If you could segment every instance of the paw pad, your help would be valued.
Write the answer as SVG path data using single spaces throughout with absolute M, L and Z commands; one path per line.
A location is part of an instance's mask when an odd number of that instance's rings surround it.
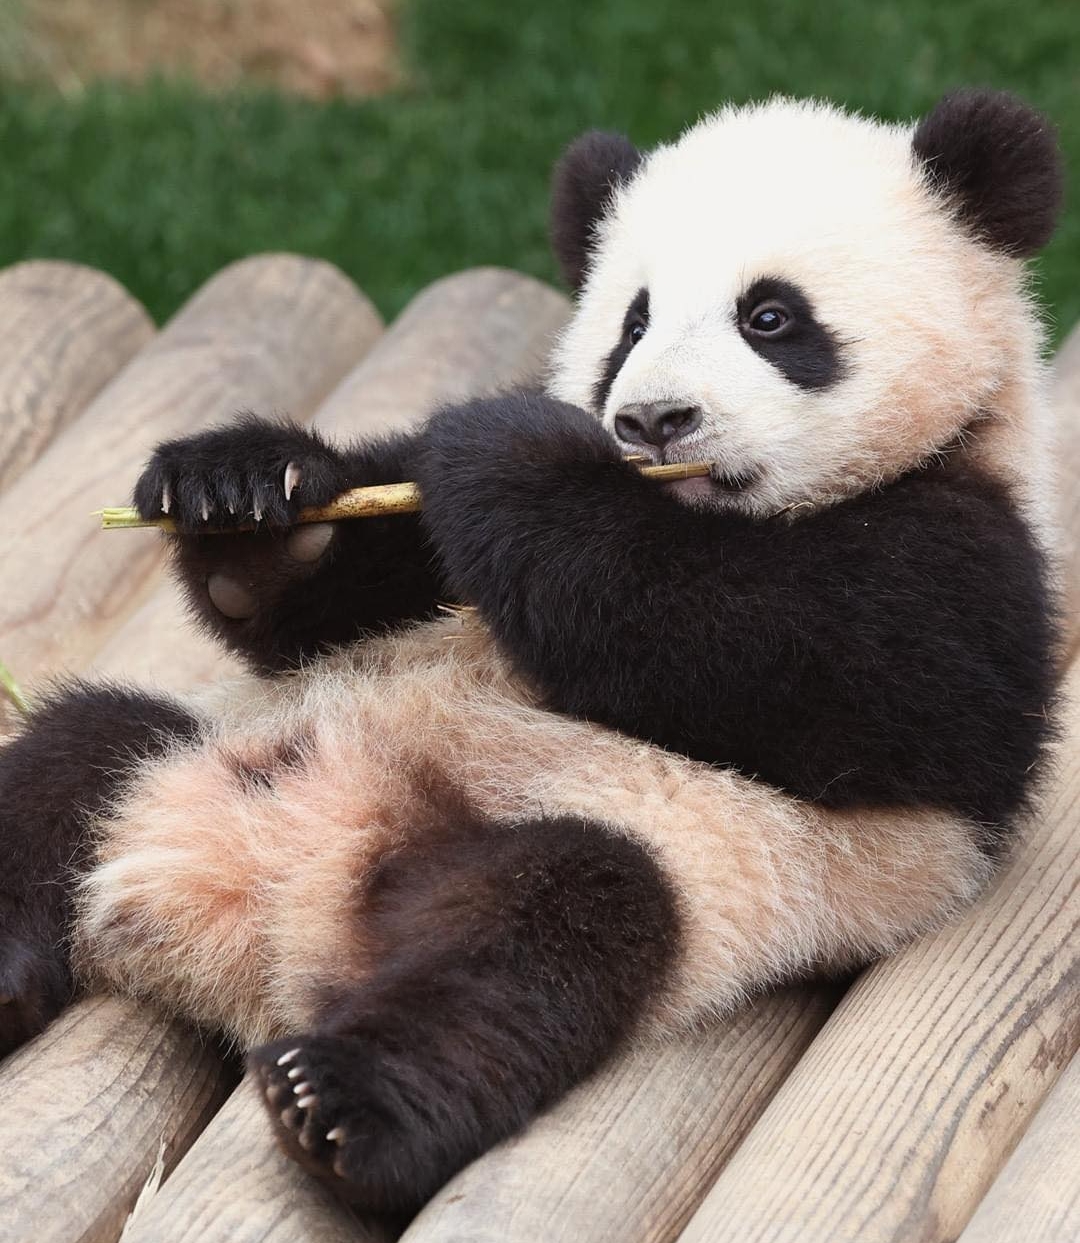
M 252 617 L 257 610 L 257 601 L 254 595 L 237 580 L 220 571 L 209 575 L 207 582 L 207 592 L 214 607 L 226 617 L 235 620 L 243 620 Z
M 334 1154 L 345 1141 L 345 1128 L 323 1118 L 314 1071 L 305 1063 L 303 1046 L 296 1046 L 285 1051 L 268 1066 L 264 1061 L 259 1067 L 264 1096 L 271 1112 L 275 1113 L 288 1148 L 290 1142 L 299 1145 L 306 1155 L 307 1163 L 315 1165 L 320 1172 L 341 1175 L 334 1162 Z

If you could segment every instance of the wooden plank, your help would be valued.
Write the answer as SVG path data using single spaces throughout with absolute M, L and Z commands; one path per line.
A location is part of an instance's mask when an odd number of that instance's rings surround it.
M 361 1243 L 381 1237 L 361 1223 L 324 1188 L 282 1153 L 270 1135 L 257 1089 L 247 1079 L 215 1117 L 159 1192 L 140 1206 L 124 1235 L 124 1243 L 293 1243 Z
M 37 260 L 17 264 L 0 272 L 0 492 L 12 483 L 40 454 L 49 442 L 78 415 L 96 394 L 153 335 L 154 326 L 146 310 L 111 277 L 81 265 L 59 261 Z
M 1056 1084 L 962 1235 L 959 1243 L 1075 1243 L 1080 1237 L 1080 1056 L 1075 1056 Z
M 288 394 L 307 413 L 372 341 L 382 327 L 369 302 L 329 266 L 276 255 L 240 264 L 216 277 L 25 477 L 9 497 L 39 480 L 44 468 L 86 472 L 87 463 L 106 460 L 105 483 L 74 480 L 55 539 L 78 552 L 91 532 L 87 556 L 104 561 L 118 592 L 128 589 L 132 546 L 112 545 L 94 529 L 88 487 L 117 487 L 129 494 L 141 456 L 158 437 L 229 413 L 260 395 L 267 402 Z M 69 1106 L 68 1084 L 75 1073 L 94 1083 L 91 1058 L 104 1046 L 119 1065 L 138 1066 L 146 1048 L 176 1059 L 177 1075 L 197 1052 L 207 1094 L 223 1099 L 225 1076 L 220 1063 L 185 1029 L 131 1003 L 111 1001 L 80 1006 L 21 1052 L 10 1065 L 41 1089 L 29 1109 L 0 1115 L 0 1150 L 17 1149 L 26 1157 L 12 1177 L 0 1181 L 0 1214 L 5 1222 L 35 1222 L 35 1238 L 114 1240 L 158 1153 L 159 1133 L 167 1134 L 172 1165 L 212 1114 L 203 1099 L 177 1092 L 173 1080 L 154 1062 L 152 1075 L 111 1076 L 108 1095 L 80 1098 Z M 172 644 L 165 625 L 141 633 L 144 654 L 154 651 L 157 670 L 175 683 L 186 681 L 185 651 Z M 57 600 L 50 610 L 70 617 L 85 602 L 68 598 L 73 587 L 57 578 Z M 116 608 L 100 596 L 89 628 L 102 634 Z M 80 633 L 76 641 L 57 644 L 59 653 L 75 666 L 90 640 Z M 39 1138 L 53 1131 L 65 1140 L 55 1152 Z M 138 452 L 119 440 L 122 429 L 138 435 Z M 31 600 L 35 580 L 12 578 Z M 145 546 L 152 565 L 159 553 L 156 538 Z M 38 533 L 39 551 L 52 548 Z M 125 478 L 112 459 L 128 466 Z M 46 555 L 44 572 L 56 568 Z M 130 1125 L 133 1114 L 147 1125 Z M 134 549 L 136 566 L 145 552 Z M 32 573 L 26 545 L 26 573 Z M 44 646 L 45 658 L 58 653 Z
M 1005 875 L 981 904 L 958 924 L 873 968 L 853 987 L 724 1170 L 681 1238 L 682 1242 L 797 1243 L 944 1243 L 957 1237 L 1060 1073 L 1080 1044 L 1080 778 L 1080 666 L 1074 665 L 1067 682 L 1067 721 L 1058 771 L 1042 810 Z
M 536 373 L 552 327 L 566 312 L 567 300 L 527 277 L 481 270 L 456 274 L 423 292 L 318 412 L 317 422 L 333 435 L 367 432 L 369 408 L 377 412 L 380 428 L 422 416 L 434 402 L 430 393 L 445 390 L 459 396 L 500 386 Z M 197 1239 L 202 1243 L 282 1243 L 286 1240 L 364 1239 L 365 1234 L 329 1202 L 319 1185 L 277 1154 L 263 1107 L 246 1089 L 222 1112 L 133 1225 L 130 1240 Z M 422 349 L 427 324 L 431 326 L 431 345 Z
M 1062 566 L 1065 578 L 1066 598 L 1066 617 L 1069 628 L 1069 649 L 1074 653 L 1080 645 L 1080 326 L 1074 329 L 1061 348 L 1055 360 L 1051 398 L 1056 424 L 1055 460 L 1059 500 L 1058 517 L 1062 541 Z
M 554 336 L 569 315 L 568 299 L 542 283 L 509 270 L 487 267 L 462 271 L 431 284 L 412 301 L 388 331 L 380 349 L 342 383 L 316 417 L 319 426 L 332 433 L 376 435 L 416 424 L 441 404 L 489 393 L 524 382 L 535 383 L 541 376 Z
M 453 274 L 422 291 L 326 400 L 315 414 L 315 423 L 330 436 L 345 439 L 368 434 L 375 435 L 421 421 L 440 401 L 506 386 L 519 379 L 537 379 L 552 333 L 566 319 L 568 301 L 549 287 L 519 274 L 488 267 Z M 92 663 L 95 671 L 154 683 L 167 689 L 180 689 L 216 680 L 238 671 L 238 662 L 217 649 L 185 621 L 173 584 L 167 583 L 119 628 Z M 132 532 L 127 538 L 155 540 L 150 532 Z
M 225 1089 L 218 1059 L 194 1033 L 148 1009 L 111 998 L 95 998 L 74 1006 L 36 1041 L 3 1062 L 4 1109 L 0 1115 L 0 1243 L 109 1243 L 117 1238 L 130 1209 L 163 1149 L 166 1169 L 184 1152 L 224 1099 Z
M 4 533 L 5 592 L 0 600 L 0 657 L 25 685 L 48 672 L 83 665 L 109 634 L 148 594 L 160 565 L 160 541 L 100 532 L 91 512 L 128 495 L 151 446 L 165 436 L 182 434 L 249 406 L 309 412 L 349 369 L 378 325 L 372 306 L 343 275 L 326 263 L 275 254 L 241 261 L 215 276 L 0 499 L 0 528 Z
M 764 999 L 723 1026 L 664 1048 L 640 1048 L 582 1086 L 518 1137 L 469 1166 L 430 1203 L 405 1234 L 403 1243 L 531 1243 L 542 1238 L 547 1243 L 665 1243 L 676 1238 L 744 1133 L 749 1129 L 828 1015 L 832 998 L 823 991 L 789 991 Z

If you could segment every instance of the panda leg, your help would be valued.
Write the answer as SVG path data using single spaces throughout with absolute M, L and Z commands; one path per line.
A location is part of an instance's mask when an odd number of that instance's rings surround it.
M 72 918 L 72 879 L 87 862 L 89 822 L 102 810 L 139 760 L 161 751 L 173 737 L 194 735 L 197 722 L 171 701 L 115 686 L 75 683 L 52 693 L 36 709 L 25 730 L 0 750 L 0 1011 L 0 1057 L 39 1032 L 71 998 L 75 986 L 66 946 Z
M 605 1061 L 667 981 L 680 936 L 676 900 L 654 859 L 634 840 L 598 824 L 567 816 L 506 825 L 467 817 L 452 828 L 391 852 L 380 861 L 362 899 L 364 944 L 371 947 L 374 970 L 361 984 L 338 991 L 314 1029 L 253 1050 L 249 1064 L 260 1082 L 278 1138 L 290 1155 L 332 1184 L 346 1200 L 368 1211 L 396 1217 L 413 1213 L 459 1168 L 517 1130 Z

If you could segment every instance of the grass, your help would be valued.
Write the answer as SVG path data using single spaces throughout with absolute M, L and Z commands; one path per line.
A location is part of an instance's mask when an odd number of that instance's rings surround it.
M 112 271 L 162 320 L 223 263 L 256 250 L 287 249 L 324 257 L 340 265 L 392 316 L 424 284 L 446 272 L 476 263 L 503 263 L 554 280 L 544 238 L 549 165 L 568 138 L 590 125 L 616 126 L 648 146 L 725 99 L 743 100 L 776 91 L 829 96 L 887 117 L 911 118 L 950 86 L 971 81 L 1018 90 L 1055 117 L 1072 167 L 1080 165 L 1080 94 L 1074 86 L 1080 11 L 1067 0 L 969 0 L 950 5 L 934 0 L 840 0 L 827 8 L 804 0 L 759 1 L 549 0 L 538 6 L 495 0 L 408 0 L 402 33 L 408 85 L 389 97 L 368 101 L 316 103 L 255 92 L 209 97 L 190 84 L 157 82 L 138 88 L 99 84 L 74 100 L 0 84 L 0 264 L 35 255 L 80 260 Z M 1080 212 L 1073 206 L 1041 266 L 1043 292 L 1062 330 L 1080 318 Z

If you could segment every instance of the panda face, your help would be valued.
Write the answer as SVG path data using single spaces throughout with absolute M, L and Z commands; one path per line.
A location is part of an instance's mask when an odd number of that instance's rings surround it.
M 826 503 L 896 476 L 968 435 L 1004 391 L 1037 367 L 1040 339 L 1016 245 L 989 244 L 985 229 L 973 228 L 928 174 L 930 162 L 917 150 L 918 131 L 850 116 L 824 105 L 777 100 L 761 106 L 723 111 L 631 166 L 623 148 L 617 175 L 605 186 L 583 258 L 579 305 L 555 352 L 550 388 L 556 396 L 593 410 L 624 449 L 657 462 L 713 462 L 713 476 L 668 485 L 687 504 L 766 515 L 803 502 Z

